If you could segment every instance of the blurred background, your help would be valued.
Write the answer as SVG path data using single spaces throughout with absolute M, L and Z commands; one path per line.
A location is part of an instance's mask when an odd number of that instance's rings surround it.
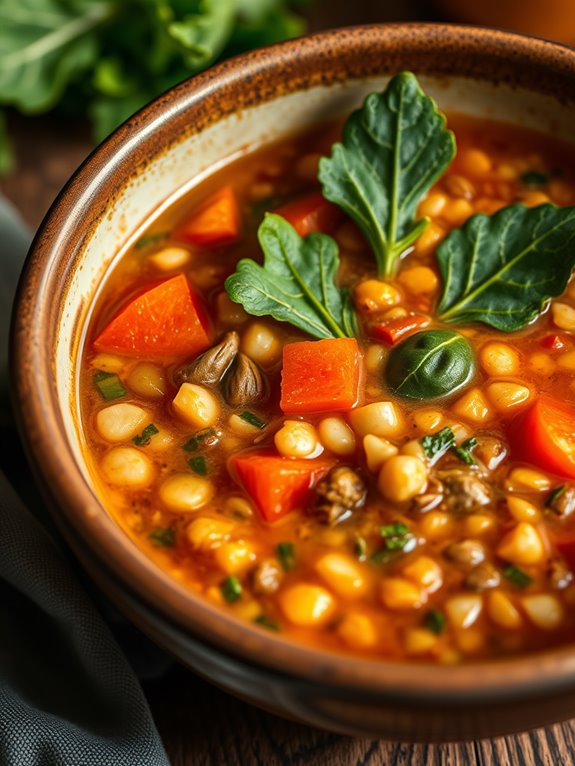
M 479 24 L 507 28 L 569 42 L 575 41 L 575 0 L 363 0 L 167 0 L 0 0 L 0 190 L 14 203 L 30 226 L 37 227 L 59 189 L 92 148 L 122 121 L 167 88 L 232 54 L 312 31 L 353 24 L 424 20 Z

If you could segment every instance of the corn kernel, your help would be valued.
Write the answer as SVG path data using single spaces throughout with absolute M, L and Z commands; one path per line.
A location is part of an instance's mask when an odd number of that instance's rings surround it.
M 512 470 L 509 475 L 506 482 L 506 488 L 512 491 L 532 491 L 547 492 L 551 487 L 551 481 L 549 477 L 539 471 L 529 468 L 519 467 Z
M 372 619 L 368 616 L 359 612 L 349 612 L 342 619 L 337 628 L 337 633 L 348 646 L 355 649 L 368 649 L 377 645 L 378 641 L 378 635 L 376 627 Z
M 393 402 L 387 401 L 382 401 L 373 403 L 351 410 L 348 416 L 352 427 L 357 435 L 361 437 L 371 434 L 376 436 L 390 438 L 399 434 L 403 428 L 403 422 L 399 408 Z
M 414 421 L 418 429 L 425 434 L 432 434 L 441 428 L 443 420 L 443 414 L 440 410 L 426 409 L 418 410 L 414 413 Z
M 318 427 L 319 437 L 323 446 L 334 454 L 343 456 L 355 453 L 356 442 L 354 433 L 345 421 L 339 417 L 330 417 L 321 420 Z
M 362 282 L 357 285 L 354 291 L 354 302 L 358 309 L 367 312 L 376 312 L 381 311 L 387 307 L 395 305 L 401 301 L 401 296 L 397 289 L 386 282 L 374 279 L 370 279 Z
M 407 578 L 431 594 L 441 587 L 443 582 L 443 575 L 441 567 L 435 560 L 428 556 L 420 556 L 402 569 L 402 574 Z
M 321 447 L 316 430 L 311 424 L 303 421 L 291 420 L 286 420 L 283 425 L 274 435 L 274 443 L 279 453 L 285 457 L 302 458 L 307 458 L 316 457 L 321 451 Z
M 520 628 L 523 623 L 521 615 L 508 596 L 501 591 L 496 590 L 489 593 L 487 603 L 487 611 L 490 618 L 497 626 L 512 630 Z
M 437 288 L 439 281 L 435 272 L 430 268 L 426 266 L 419 266 L 410 268 L 401 272 L 398 278 L 398 282 L 410 293 L 414 295 L 433 293 Z
M 445 603 L 445 611 L 449 620 L 453 627 L 459 630 L 463 630 L 468 628 L 476 621 L 480 614 L 482 609 L 482 597 L 478 594 L 461 594 L 449 598 Z
M 421 655 L 429 653 L 437 646 L 438 640 L 437 636 L 430 631 L 422 628 L 413 628 L 406 631 L 404 635 L 404 644 L 407 655 Z
M 385 498 L 393 502 L 404 502 L 413 498 L 425 488 L 427 481 L 427 467 L 421 459 L 406 455 L 397 455 L 389 458 L 381 467 L 378 478 L 378 489 Z
M 518 565 L 531 565 L 541 563 L 545 558 L 545 549 L 540 536 L 536 528 L 530 524 L 525 522 L 519 522 L 501 541 L 497 549 L 497 555 L 506 560 Z
M 457 415 L 475 423 L 482 423 L 492 418 L 492 411 L 482 391 L 478 388 L 473 388 L 467 392 L 453 404 L 452 411 Z
M 440 511 L 430 511 L 423 516 L 420 523 L 420 531 L 423 537 L 429 541 L 444 539 L 451 536 L 454 532 L 455 528 L 455 521 L 451 515 Z
M 479 514 L 471 514 L 463 519 L 463 530 L 465 535 L 471 537 L 478 537 L 488 533 L 492 530 L 495 524 L 495 520 L 492 516 L 485 514 Z
M 224 519 L 218 519 L 206 517 L 200 517 L 193 520 L 186 528 L 186 535 L 188 540 L 192 547 L 196 550 L 206 551 L 217 547 L 227 540 L 235 526 L 234 522 Z
M 389 577 L 382 580 L 381 587 L 381 598 L 385 607 L 395 611 L 400 611 L 418 609 L 427 602 L 427 596 L 425 592 L 412 582 L 404 578 L 394 577 Z
M 333 616 L 335 609 L 335 602 L 333 596 L 323 587 L 305 583 L 299 583 L 281 591 L 278 598 L 280 606 L 288 620 L 299 627 L 313 627 L 325 624 Z
M 314 569 L 338 595 L 347 598 L 357 598 L 365 595 L 368 585 L 361 566 L 347 555 L 341 553 L 333 552 L 322 555 L 315 563 Z
M 181 384 L 180 388 L 172 403 L 175 412 L 183 421 L 191 425 L 201 428 L 207 427 L 213 425 L 216 421 L 219 415 L 220 408 L 218 402 L 212 393 L 205 387 L 186 382 Z
M 538 627 L 545 630 L 552 630 L 557 628 L 562 622 L 564 618 L 564 610 L 559 600 L 554 595 L 541 593 L 532 595 L 524 596 L 521 600 L 522 605 L 530 620 Z
M 232 541 L 225 542 L 214 550 L 214 560 L 221 570 L 230 575 L 235 575 L 243 573 L 252 566 L 256 559 L 256 555 L 251 545 L 243 541 Z
M 519 370 L 519 356 L 516 350 L 507 344 L 493 341 L 487 343 L 480 348 L 479 359 L 481 366 L 486 373 L 491 376 L 509 376 L 516 375 Z
M 489 383 L 486 389 L 487 398 L 498 412 L 506 412 L 512 409 L 516 409 L 528 403 L 531 393 L 529 387 L 511 382 L 501 381 Z
M 423 232 L 422 234 L 416 242 L 414 248 L 415 255 L 422 257 L 426 256 L 432 253 L 435 249 L 445 237 L 447 232 L 443 227 L 435 223 L 431 223 Z
M 541 511 L 532 503 L 520 497 L 509 495 L 507 497 L 507 506 L 511 515 L 516 521 L 521 522 L 536 523 L 540 521 L 542 517 Z

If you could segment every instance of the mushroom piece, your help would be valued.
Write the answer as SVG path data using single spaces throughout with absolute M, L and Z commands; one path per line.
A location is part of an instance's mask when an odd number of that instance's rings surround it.
M 560 518 L 565 518 L 571 515 L 575 509 L 575 487 L 571 485 L 567 484 L 556 488 L 552 491 L 547 507 L 552 511 Z
M 467 514 L 475 512 L 479 508 L 492 502 L 492 497 L 488 486 L 470 471 L 462 469 L 455 469 L 438 472 L 444 487 L 444 505 L 448 511 L 458 514 Z
M 251 575 L 252 586 L 254 594 L 259 595 L 273 595 L 279 588 L 284 575 L 281 566 L 277 560 L 270 558 L 262 561 L 252 570 Z
M 466 577 L 464 583 L 467 588 L 476 591 L 481 591 L 492 588 L 498 587 L 501 581 L 501 576 L 498 570 L 492 564 L 484 562 L 474 567 L 473 567 Z
M 174 382 L 178 385 L 187 382 L 202 385 L 215 385 L 219 384 L 224 375 L 234 360 L 238 352 L 239 344 L 238 332 L 232 331 L 227 333 L 222 341 L 199 356 L 192 362 L 177 369 L 174 374 Z
M 257 364 L 244 353 L 238 352 L 232 364 L 223 381 L 223 391 L 226 401 L 232 406 L 243 406 L 258 403 L 266 400 L 268 396 L 268 388 L 265 376 Z
M 477 444 L 473 451 L 473 456 L 478 460 L 490 471 L 494 471 L 507 456 L 507 449 L 505 445 L 501 440 L 491 436 L 481 436 L 477 438 Z
M 573 581 L 573 574 L 568 567 L 563 561 L 554 560 L 550 562 L 549 568 L 547 573 L 550 585 L 557 590 L 561 590 L 568 587 Z
M 463 540 L 463 541 L 452 543 L 443 551 L 443 555 L 449 560 L 456 564 L 465 568 L 472 568 L 477 566 L 485 560 L 485 551 L 484 547 L 480 542 L 473 540 Z
M 366 500 L 367 490 L 365 484 L 356 472 L 347 466 L 336 466 L 330 470 L 324 479 L 319 482 L 316 488 L 316 505 L 309 510 L 321 523 L 334 524 L 349 516 L 354 510 L 362 506 Z

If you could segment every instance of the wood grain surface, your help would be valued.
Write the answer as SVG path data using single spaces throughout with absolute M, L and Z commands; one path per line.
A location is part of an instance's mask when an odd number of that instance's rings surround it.
M 575 721 L 517 736 L 485 741 L 431 746 L 358 739 L 334 735 L 280 719 L 233 698 L 200 680 L 185 668 L 176 665 L 159 680 L 144 682 L 144 689 L 173 766 L 483 766 L 569 766 L 575 763 Z M 12 114 L 9 121 L 17 152 L 17 166 L 10 176 L 0 181 L 0 188 L 15 204 L 31 227 L 37 227 L 51 203 L 66 180 L 92 148 L 88 124 L 50 117 L 24 118 Z M 326 28 L 345 24 L 430 17 L 429 7 L 416 0 L 382 0 L 374 1 L 324 0 L 311 15 L 312 28 Z

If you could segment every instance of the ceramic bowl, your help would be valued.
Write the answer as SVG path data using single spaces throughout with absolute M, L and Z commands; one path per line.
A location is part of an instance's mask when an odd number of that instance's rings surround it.
M 230 692 L 274 712 L 326 729 L 357 735 L 376 735 L 398 740 L 432 741 L 494 735 L 530 728 L 575 715 L 575 648 L 568 646 L 532 656 L 451 667 L 366 660 L 297 645 L 230 616 L 191 593 L 152 564 L 102 507 L 86 460 L 77 397 L 77 368 L 94 299 L 117 259 L 148 222 L 178 196 L 242 151 L 349 112 L 370 91 L 383 87 L 389 75 L 405 69 L 414 71 L 442 109 L 509 121 L 569 140 L 575 133 L 575 51 L 537 39 L 473 28 L 426 25 L 393 25 L 345 29 L 303 38 L 234 59 L 172 89 L 123 125 L 80 168 L 57 199 L 35 239 L 20 286 L 13 330 L 13 382 L 21 431 L 38 478 L 62 532 L 90 575 L 132 621 L 190 668 Z

